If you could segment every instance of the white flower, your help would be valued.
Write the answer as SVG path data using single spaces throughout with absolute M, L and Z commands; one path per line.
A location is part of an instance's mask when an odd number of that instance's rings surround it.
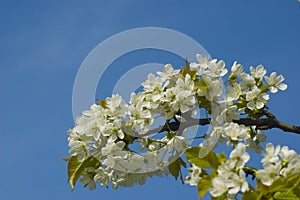
M 184 90 L 182 91 L 178 91 L 176 94 L 176 96 L 175 101 L 171 102 L 170 105 L 171 105 L 173 110 L 176 111 L 180 110 L 183 113 L 185 113 L 191 110 L 192 108 L 192 106 L 194 106 L 196 102 L 195 98 L 191 92 L 189 91 Z
M 118 138 L 122 139 L 126 136 L 125 135 L 121 129 L 122 124 L 120 120 L 116 119 L 115 120 L 115 121 L 107 123 L 106 124 L 106 125 L 102 133 L 103 136 L 109 137 L 112 141 L 116 141 Z
M 239 125 L 235 123 L 231 122 L 232 123 L 226 123 L 223 132 L 224 135 L 229 137 L 230 139 L 234 141 L 243 140 L 249 138 L 248 129 L 248 128 L 243 125 Z
M 212 188 L 209 189 L 210 192 L 213 197 L 221 196 L 223 193 L 227 192 L 228 188 L 227 184 L 226 183 L 226 179 L 225 179 L 222 177 L 218 176 L 212 179 Z
M 243 92 L 247 92 L 251 90 L 253 90 L 251 89 L 255 86 L 256 87 L 255 83 L 256 84 L 254 77 L 253 77 L 248 74 L 243 74 L 242 78 L 241 76 L 242 81 L 240 83 L 241 89 L 242 87 Z
M 256 88 L 254 88 L 254 89 L 246 93 L 246 100 L 248 101 L 247 106 L 250 110 L 259 109 L 263 108 L 265 103 L 269 100 L 269 95 L 265 93 L 261 93 L 260 89 Z
M 113 94 L 112 97 L 107 97 L 105 100 L 106 105 L 107 109 L 107 114 L 111 116 L 118 117 L 125 117 L 125 116 L 127 113 L 127 108 L 128 106 L 119 94 Z
M 218 60 L 213 60 L 209 62 L 207 66 L 206 70 L 203 71 L 203 74 L 207 75 L 214 78 L 221 77 L 227 74 L 228 70 L 225 68 L 225 64 L 223 60 L 221 60 L 217 62 L 216 61 Z
M 230 154 L 230 159 L 235 160 L 236 162 L 236 168 L 238 169 L 244 167 L 245 163 L 249 162 L 250 156 L 246 151 L 246 145 L 243 143 L 238 143 L 238 144 L 235 148 Z
M 285 177 L 292 174 L 299 173 L 300 173 L 300 157 L 298 154 L 297 156 L 293 158 L 287 163 L 286 162 L 287 166 L 280 171 L 280 174 Z
M 230 195 L 236 194 L 241 191 L 242 192 L 244 192 L 248 190 L 249 186 L 247 181 L 246 180 L 245 172 L 241 169 L 237 170 L 235 166 L 236 161 L 231 159 L 227 160 L 220 165 L 217 170 L 218 174 L 215 178 L 212 179 L 212 188 L 209 190 L 212 196 L 216 197 L 221 195 L 225 193 L 226 191 Z
M 176 88 L 178 88 L 182 90 L 184 90 L 193 91 L 194 87 L 194 83 L 189 74 L 187 74 L 184 79 L 179 78 L 178 80 L 177 78 L 176 84 Z
M 229 159 L 227 160 L 220 165 L 219 166 L 217 172 L 218 170 L 218 176 L 221 176 L 225 178 L 225 179 L 229 179 L 231 175 L 230 172 L 231 172 L 235 169 L 236 161 L 231 159 Z
M 106 118 L 106 110 L 104 110 L 101 106 L 93 104 L 90 108 L 90 109 L 84 111 L 82 116 L 76 118 L 76 126 L 71 130 L 75 133 L 81 136 L 85 136 L 92 137 L 95 141 L 99 140 L 100 137 L 107 121 Z
M 77 157 L 80 162 L 84 160 L 86 156 L 88 151 L 88 147 L 86 143 L 82 141 L 74 139 L 70 139 L 69 144 L 69 148 L 70 146 L 69 154 L 72 156 L 76 156 L 77 154 Z
M 237 100 L 240 96 L 242 91 L 240 85 L 238 83 L 234 83 L 233 86 L 227 86 L 226 89 L 227 94 L 226 96 L 226 100 L 229 101 Z
M 239 170 L 239 174 L 233 173 L 232 172 L 229 180 L 226 180 L 227 187 L 229 188 L 228 193 L 229 194 L 236 194 L 241 191 L 242 192 L 246 192 L 248 190 L 249 186 L 247 181 L 246 180 L 245 172 L 241 169 Z
M 258 65 L 256 68 L 256 70 L 252 65 L 250 68 L 250 72 L 252 76 L 256 79 L 257 79 L 261 80 L 264 75 L 266 74 L 266 70 L 265 70 L 263 65 Z
M 273 93 L 275 93 L 279 90 L 278 89 L 282 90 L 286 90 L 287 89 L 287 85 L 280 82 L 284 81 L 284 77 L 281 75 L 277 76 L 277 73 L 276 72 L 272 72 L 270 76 L 271 77 L 266 76 L 264 77 L 266 81 L 270 87 L 270 91 Z
M 282 160 L 282 165 L 283 163 L 284 167 L 281 171 L 281 172 L 279 173 L 285 177 L 292 174 L 300 172 L 300 156 L 293 150 L 289 150 L 289 148 L 287 146 L 283 146 L 279 153 L 280 156 Z
M 150 102 L 145 100 L 145 96 L 140 93 L 137 95 L 134 93 L 131 94 L 131 99 L 130 101 L 131 103 L 128 108 L 128 113 L 130 117 L 127 123 L 127 125 L 131 127 L 131 128 L 139 131 L 140 132 L 147 132 L 150 126 L 154 121 L 154 118 L 151 112 L 152 110 L 153 112 L 152 108 L 156 109 L 158 105 L 157 103 L 154 107 Z
M 163 80 L 167 80 L 172 78 L 179 73 L 180 70 L 174 70 L 172 65 L 170 64 L 166 64 L 163 69 L 163 72 L 157 72 L 157 73 Z
M 226 106 L 217 117 L 216 119 L 219 124 L 223 124 L 226 121 L 238 120 L 240 119 L 240 115 L 237 111 L 237 106 L 235 105 L 231 105 L 231 102 L 228 102 L 228 106 L 227 104 Z M 213 103 L 212 107 L 214 105 Z
M 283 146 L 278 154 L 279 154 L 279 155 L 283 161 L 288 162 L 297 157 L 297 153 L 293 150 L 288 150 L 290 149 L 286 146 Z
M 148 73 L 147 80 L 143 83 L 142 84 L 143 88 L 145 92 L 149 92 L 151 93 L 155 91 L 161 92 L 163 88 L 162 89 L 163 83 L 163 79 L 160 77 L 156 77 L 154 74 L 150 73 L 149 75 Z
M 215 78 L 224 76 L 227 72 L 228 71 L 225 67 L 225 64 L 223 60 L 221 60 L 217 62 L 217 59 L 209 60 L 209 57 L 200 55 L 201 54 L 197 54 L 196 57 L 198 61 L 198 63 L 191 63 L 190 66 L 191 70 L 196 71 L 197 71 L 197 75 L 206 75 Z
M 110 138 L 107 142 L 106 146 L 101 149 L 101 151 L 102 155 L 106 156 L 115 154 L 116 153 L 120 151 L 122 151 L 125 146 L 125 143 L 122 141 L 120 141 L 116 143 L 112 140 Z
M 187 147 L 188 141 L 185 137 L 181 136 L 174 136 L 172 139 L 167 142 L 168 150 L 171 153 L 175 151 L 178 153 L 183 152 L 183 150 Z
M 112 168 L 112 169 L 124 172 L 127 172 L 127 170 L 128 169 L 124 168 L 124 161 L 126 156 L 128 152 L 126 151 L 120 150 L 122 151 L 117 151 L 112 154 L 107 155 L 105 159 L 103 159 L 102 163 L 101 161 L 102 165 L 103 165 L 107 167 Z
M 200 54 L 196 54 L 196 58 L 199 64 L 203 66 L 203 68 L 207 68 L 207 66 L 209 62 L 209 55 L 203 55 L 203 56 Z
M 237 61 L 235 61 L 232 66 L 231 68 L 231 72 L 233 75 L 234 76 L 237 78 L 241 78 L 243 77 L 245 73 L 243 71 L 243 67 L 242 65 L 237 63 Z
M 194 106 L 196 102 L 196 100 L 194 96 L 194 83 L 191 79 L 190 75 L 187 74 L 184 79 L 179 78 L 176 82 L 176 86 L 167 91 L 166 95 L 171 99 L 167 100 L 170 101 L 170 105 L 171 109 L 176 113 L 179 109 L 182 113 L 188 112 L 187 111 L 191 110 L 192 106 Z
M 148 170 L 151 170 L 158 167 L 159 162 L 161 159 L 158 153 L 156 152 L 147 151 L 143 156 L 144 157 L 144 161 Z
M 280 176 L 286 177 L 287 176 L 295 173 L 299 173 L 300 171 L 300 157 L 294 150 L 290 150 L 287 146 L 282 147 L 281 149 L 279 145 L 278 144 L 275 148 L 272 143 L 268 143 L 266 146 L 266 152 L 265 156 L 262 160 L 261 162 L 263 163 L 264 169 L 258 171 L 257 178 L 265 185 L 270 186 L 273 182 L 276 179 Z M 279 159 L 279 155 L 280 157 L 282 160 Z
M 273 183 L 273 181 L 279 177 L 279 175 L 278 177 L 281 167 L 281 162 L 279 161 L 272 164 L 270 163 L 264 164 L 264 170 L 259 170 L 256 176 L 264 185 L 269 186 Z
M 185 183 L 187 183 L 193 186 L 197 186 L 199 182 L 201 179 L 200 175 L 202 170 L 201 169 L 201 168 L 193 164 L 192 163 L 192 167 L 189 169 L 189 173 L 185 179 Z
M 207 56 L 203 56 L 200 54 L 196 54 L 196 56 L 198 63 L 191 63 L 190 65 L 190 69 L 193 71 L 197 71 L 197 75 L 202 75 L 205 69 L 207 69 L 207 68 L 209 64 L 209 57 Z
M 208 77 L 204 77 L 203 80 L 204 81 L 206 86 L 205 87 L 201 87 L 197 90 L 197 94 L 200 96 L 205 96 L 207 100 L 212 101 L 219 98 L 222 94 L 223 88 L 223 84 L 220 79 L 216 79 Z
M 260 161 L 265 164 L 270 163 L 274 163 L 279 160 L 278 153 L 279 155 L 280 149 L 280 145 L 277 145 L 275 149 L 272 143 L 268 143 L 266 146 L 266 152 L 265 157 Z

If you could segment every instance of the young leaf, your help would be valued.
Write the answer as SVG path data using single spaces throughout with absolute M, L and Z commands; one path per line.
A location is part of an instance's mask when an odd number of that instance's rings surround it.
M 79 178 L 84 172 L 87 167 L 92 167 L 97 168 L 100 166 L 100 162 L 95 158 L 91 156 L 91 157 L 86 158 L 84 161 L 80 162 L 78 160 L 77 156 L 73 156 L 69 159 L 68 164 L 68 181 L 70 184 L 73 191 L 76 183 Z
M 198 194 L 200 198 L 203 198 L 206 194 L 208 190 L 208 189 L 212 187 L 212 177 L 209 175 L 205 175 L 207 176 L 203 176 L 198 183 L 197 188 L 198 186 Z
M 281 177 L 275 180 L 270 187 L 268 187 L 264 186 L 266 190 L 270 191 L 268 192 L 273 192 L 282 191 L 289 188 L 293 187 L 298 181 L 298 185 L 295 187 L 299 186 L 300 172 L 289 176 L 285 178 Z
M 217 169 L 219 165 L 219 163 L 218 158 L 214 152 L 210 152 L 203 158 L 207 158 L 206 159 L 214 169 Z
M 175 179 L 176 181 L 178 177 L 180 174 L 180 178 L 183 183 L 183 178 L 181 172 L 181 166 L 185 167 L 186 169 L 186 163 L 181 159 L 183 158 L 178 158 L 178 159 L 172 162 L 168 167 L 171 174 L 172 175 L 176 178 Z
M 295 195 L 292 191 L 287 191 L 285 192 L 276 192 L 274 196 L 274 199 L 279 200 L 300 200 L 300 198 Z
M 222 195 L 217 197 L 213 197 L 210 199 L 215 200 L 223 200 L 227 199 L 227 198 L 226 194 L 224 194 Z
M 194 164 L 199 167 L 204 168 L 210 168 L 212 167 L 208 161 L 204 158 L 200 158 L 199 155 L 199 151 L 200 147 L 192 147 L 188 149 L 187 149 L 185 153 L 185 155 L 187 159 L 190 163 Z
M 170 171 L 171 175 L 173 175 L 177 181 L 178 175 L 179 177 L 180 164 L 177 159 L 176 161 L 175 159 L 175 161 L 171 163 L 168 167 L 169 171 Z
M 218 162 L 220 163 L 225 162 L 227 158 L 226 159 L 226 154 L 223 152 L 219 153 L 221 154 L 217 154 Z
M 190 163 L 194 164 L 199 167 L 204 168 L 212 168 L 217 169 L 219 165 L 224 159 L 224 156 L 226 160 L 226 157 L 224 153 L 222 153 L 218 155 L 213 152 L 209 152 L 205 157 L 201 158 L 199 157 L 199 153 L 200 147 L 192 147 L 188 149 L 187 149 L 185 153 L 185 155 Z
M 242 200 L 244 200 L 257 199 L 259 194 L 258 193 L 257 191 L 249 191 L 245 193 L 244 193 L 242 197 Z

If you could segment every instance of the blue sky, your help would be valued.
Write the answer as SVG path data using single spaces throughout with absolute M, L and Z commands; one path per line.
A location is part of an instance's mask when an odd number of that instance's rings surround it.
M 196 188 L 181 185 L 179 181 L 175 182 L 172 177 L 149 180 L 146 185 L 127 189 L 114 190 L 99 187 L 95 192 L 84 189 L 79 184 L 73 193 L 67 183 L 66 163 L 59 159 L 68 155 L 67 138 L 66 131 L 74 125 L 72 115 L 72 90 L 77 71 L 84 59 L 95 46 L 110 36 L 129 29 L 149 26 L 169 28 L 184 33 L 199 42 L 213 56 L 224 60 L 230 65 L 236 59 L 245 66 L 264 64 L 269 72 L 276 71 L 284 75 L 289 86 L 288 90 L 272 96 L 269 105 L 273 113 L 281 120 L 300 125 L 299 89 L 300 59 L 300 3 L 294 0 L 241 1 L 237 0 L 219 1 L 214 0 L 208 1 L 201 0 L 181 1 L 122 1 L 30 1 L 2 1 L 0 3 L 0 118 L 0 169 L 1 173 L 0 192 L 0 200 L 33 199 L 109 199 L 141 199 L 146 200 L 170 198 L 175 199 L 197 199 Z M 299 136 L 294 134 L 273 130 L 267 132 L 268 140 L 274 143 L 288 145 L 300 153 Z M 149 52 L 127 55 L 139 64 L 146 62 L 168 63 L 173 56 Z M 110 85 L 113 84 L 112 73 L 108 71 L 106 79 L 99 83 L 101 87 L 97 93 L 97 98 L 103 98 L 111 94 Z M 114 64 L 133 65 L 129 58 L 121 58 Z

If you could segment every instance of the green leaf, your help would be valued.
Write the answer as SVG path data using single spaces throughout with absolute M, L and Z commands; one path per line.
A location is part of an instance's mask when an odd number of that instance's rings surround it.
M 208 161 L 204 158 L 200 158 L 199 155 L 199 153 L 200 147 L 192 147 L 188 149 L 187 149 L 185 153 L 185 155 L 187 159 L 190 163 L 194 164 L 199 167 L 204 168 L 210 168 L 212 167 Z
M 269 187 L 264 185 L 259 181 L 257 181 L 257 191 L 258 191 L 266 197 L 270 198 L 274 196 L 275 199 L 295 199 L 296 196 L 298 200 L 300 196 L 300 173 L 298 173 L 289 176 L 285 178 L 281 177 L 276 179 Z
M 220 163 L 219 164 L 218 158 L 215 153 L 211 151 L 212 152 L 210 152 L 203 158 L 207 158 L 206 159 L 214 169 L 217 169 Z
M 299 184 L 300 174 L 300 173 L 296 173 L 296 174 L 291 175 L 286 178 L 286 182 L 288 182 L 292 185 L 298 184 L 295 186 L 300 186 Z
M 219 153 L 221 154 L 217 154 L 217 158 L 219 163 L 225 162 L 227 160 L 226 155 L 224 152 Z
M 267 190 L 271 192 L 275 192 L 281 190 L 286 187 L 287 182 L 286 182 L 285 178 L 281 178 L 281 177 L 277 179 L 272 183 L 273 184 L 269 187 L 265 186 L 263 187 L 267 189 Z
M 280 191 L 291 188 L 292 187 L 300 187 L 299 182 L 300 177 L 300 173 L 298 173 L 289 176 L 285 178 L 281 177 L 275 180 L 269 188 L 266 189 L 270 192 L 275 192 Z M 296 184 L 298 185 L 295 185 Z
M 213 197 L 210 199 L 215 200 L 223 200 L 227 199 L 227 198 L 226 194 L 224 194 L 222 195 L 217 197 Z
M 210 189 L 212 186 L 212 179 L 213 177 L 209 175 L 205 175 L 207 176 L 203 176 L 198 183 L 198 194 L 200 198 L 203 198 L 206 194 L 209 188 Z
M 184 167 L 185 168 L 186 168 L 186 164 L 181 157 L 180 159 L 179 157 L 179 161 L 180 165 Z
M 242 200 L 246 200 L 257 199 L 259 194 L 257 193 L 259 192 L 253 191 L 249 191 L 245 193 L 244 193 L 242 197 Z
M 217 169 L 220 164 L 220 163 L 224 161 L 224 158 L 226 161 L 226 157 L 224 153 L 217 154 L 211 151 L 205 157 L 201 158 L 199 157 L 199 153 L 200 147 L 192 147 L 188 149 L 187 149 L 185 153 L 185 155 L 190 163 L 194 164 L 199 167 L 204 168 L 212 168 Z
M 294 194 L 298 197 L 300 197 L 300 186 L 297 186 L 297 187 L 293 189 Z
M 174 176 L 176 180 L 177 180 L 177 179 L 179 175 L 180 165 L 177 159 L 176 161 L 172 162 L 168 167 L 169 170 L 171 174 L 172 175 Z
M 68 181 L 70 184 L 73 191 L 75 187 L 75 185 L 80 176 L 84 173 L 86 168 L 88 167 L 92 167 L 97 168 L 100 166 L 100 162 L 95 158 L 91 156 L 91 157 L 86 158 L 84 161 L 80 162 L 78 160 L 77 156 L 73 156 L 69 159 L 68 164 Z
M 171 175 L 175 177 L 175 180 L 177 180 L 179 175 L 180 175 L 180 180 L 181 178 L 182 184 L 183 182 L 184 184 L 183 179 L 181 172 L 181 166 L 185 167 L 186 169 L 186 163 L 181 159 L 183 158 L 178 158 L 178 159 L 172 162 L 171 163 L 168 167 L 169 171 L 171 174 Z
M 276 192 L 274 196 L 274 199 L 281 200 L 300 200 L 300 198 L 299 198 L 291 191 L 287 191 L 285 192 Z

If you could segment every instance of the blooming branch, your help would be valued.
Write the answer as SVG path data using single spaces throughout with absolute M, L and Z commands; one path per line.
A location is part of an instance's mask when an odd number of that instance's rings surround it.
M 176 70 L 169 64 L 165 65 L 164 69 L 156 74 L 149 74 L 146 81 L 142 83 L 143 91 L 138 93 L 132 93 L 130 100 L 127 104 L 120 95 L 116 94 L 103 100 L 99 100 L 75 120 L 77 125 L 68 131 L 68 141 L 70 158 L 66 159 L 68 163 L 68 179 L 73 190 L 78 179 L 91 189 L 96 189 L 96 183 L 106 187 L 112 186 L 115 190 L 119 187 L 131 187 L 135 184 L 144 184 L 148 178 L 170 174 L 185 183 L 198 187 L 198 192 L 200 199 L 208 192 L 219 199 L 236 199 L 238 194 L 243 194 L 243 199 L 280 199 L 281 196 L 295 199 L 296 194 L 300 194 L 300 155 L 286 147 L 275 146 L 269 142 L 265 149 L 261 145 L 267 138 L 262 131 L 277 128 L 286 132 L 300 133 L 300 126 L 294 126 L 278 120 L 272 113 L 268 112 L 267 104 L 271 94 L 287 89 L 283 76 L 273 72 L 268 76 L 265 68 L 261 65 L 250 67 L 250 73 L 245 73 L 242 65 L 234 62 L 230 70 L 226 69 L 224 60 L 210 59 L 197 54 L 198 63 L 187 63 L 183 69 Z M 202 138 L 204 142 L 192 147 L 186 130 L 188 127 L 211 125 L 209 134 L 200 135 L 195 131 L 195 138 Z M 250 160 L 250 150 L 262 155 L 263 169 L 256 169 L 247 164 Z M 223 153 L 216 153 L 212 150 L 220 143 L 226 143 L 232 150 L 228 156 Z M 153 124 L 157 118 L 164 119 L 165 124 L 156 128 L 152 129 Z M 246 177 L 250 174 L 257 182 L 257 189 L 253 187 Z M 182 170 L 187 167 L 187 162 L 191 165 L 189 174 L 184 178 Z M 206 118 L 195 118 L 200 111 L 205 111 Z M 223 80 L 229 71 L 229 75 L 225 83 Z M 151 137 L 156 133 L 162 133 L 157 137 Z M 181 156 L 184 151 L 185 158 Z

